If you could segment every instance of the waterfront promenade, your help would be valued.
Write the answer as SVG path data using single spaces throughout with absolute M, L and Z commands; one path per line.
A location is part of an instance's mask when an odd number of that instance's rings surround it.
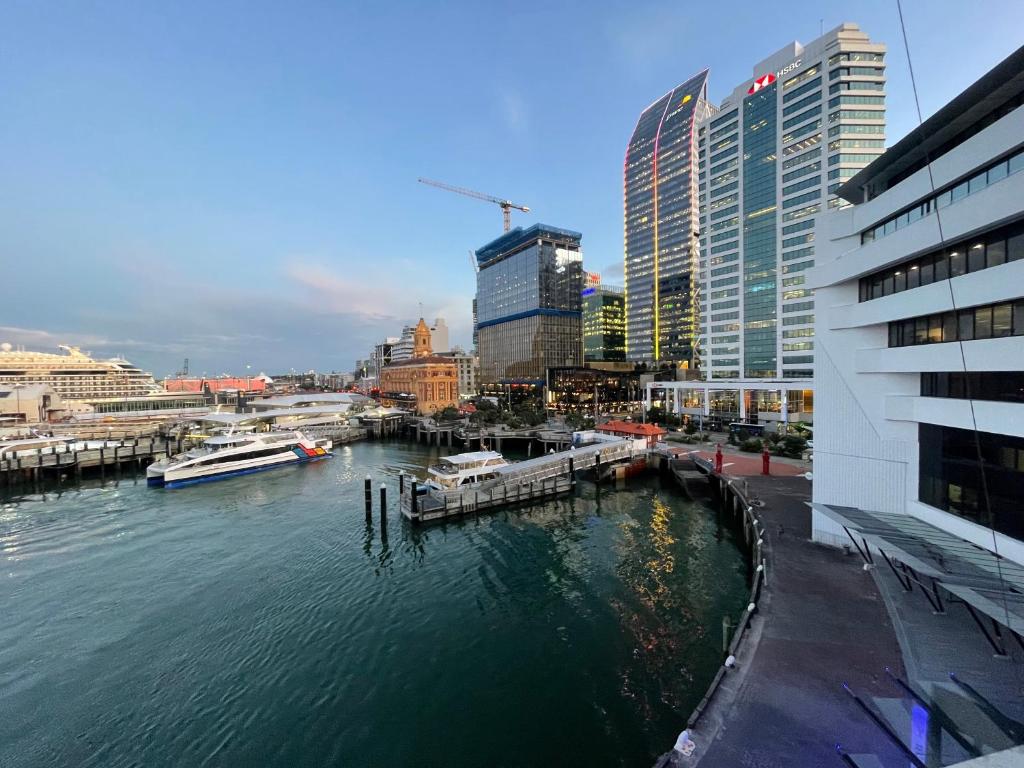
M 797 755 L 801 767 L 842 765 L 834 746 L 841 743 L 848 752 L 875 754 L 894 761 L 899 754 L 842 688 L 844 682 L 861 696 L 892 696 L 892 688 L 883 671 L 887 666 L 902 675 L 901 651 L 882 598 L 858 558 L 810 542 L 810 483 L 800 475 L 807 470 L 799 464 L 773 461 L 773 477 L 760 477 L 760 456 L 727 453 L 725 474 L 745 478 L 752 493 L 764 503 L 758 513 L 765 529 L 767 582 L 746 638 L 739 648 L 736 667 L 728 672 L 691 734 L 697 747 L 691 756 L 680 759 L 679 765 L 721 768 L 752 766 L 759 768 L 791 768 Z

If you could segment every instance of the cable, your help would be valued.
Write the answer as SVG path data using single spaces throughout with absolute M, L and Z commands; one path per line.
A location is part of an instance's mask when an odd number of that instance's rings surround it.
M 986 471 L 981 445 L 964 348 L 964 340 L 960 337 L 958 312 L 952 282 L 953 276 L 951 268 L 945 281 L 948 289 L 952 308 L 957 317 L 957 339 L 964 376 L 964 392 L 969 403 L 977 461 L 981 480 L 982 494 L 988 519 L 988 526 L 992 535 L 992 545 L 995 556 L 998 577 L 1002 590 L 1002 599 L 1007 628 L 1010 623 L 1006 584 L 1003 574 L 996 533 L 994 516 L 989 495 Z M 907 60 L 918 121 L 918 130 L 923 126 L 923 119 L 905 24 L 901 0 L 896 0 L 903 42 Z M 929 151 L 926 147 L 924 150 L 931 195 L 934 200 L 935 184 Z M 945 238 L 943 233 L 939 206 L 936 204 L 935 213 L 939 236 L 940 249 L 945 247 Z

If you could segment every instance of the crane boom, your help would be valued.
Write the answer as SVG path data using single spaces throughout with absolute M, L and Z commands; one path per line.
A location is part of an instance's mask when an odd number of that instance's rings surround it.
M 504 231 L 507 232 L 511 229 L 510 212 L 512 208 L 525 212 L 529 212 L 530 208 L 505 199 L 468 189 L 421 177 L 418 182 L 455 193 L 496 204 L 502 209 L 503 215 Z

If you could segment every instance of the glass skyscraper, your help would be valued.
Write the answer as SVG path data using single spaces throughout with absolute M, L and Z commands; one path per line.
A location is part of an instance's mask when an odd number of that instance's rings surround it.
M 699 181 L 701 317 L 700 326 L 701 361 L 707 379 L 812 379 L 814 358 L 814 303 L 812 291 L 805 286 L 805 271 L 814 266 L 816 223 L 824 210 L 846 205 L 835 193 L 838 186 L 885 151 L 885 46 L 872 42 L 855 24 L 845 23 L 805 46 L 793 42 L 755 66 L 752 78 L 740 84 L 707 121 L 698 126 Z
M 585 361 L 625 361 L 625 337 L 624 292 L 622 288 L 598 284 L 583 288 L 583 322 L 584 356 Z
M 705 70 L 657 100 L 642 112 L 626 149 L 624 176 L 626 354 L 631 361 L 675 362 L 691 367 L 696 366 L 695 343 L 699 305 L 697 274 L 698 260 L 698 228 L 696 126 L 710 112 L 706 92 L 708 74 Z
M 582 304 L 583 275 L 580 233 L 540 224 L 525 229 L 518 227 L 475 252 L 480 271 L 477 275 L 476 322 L 481 381 L 484 385 L 502 383 L 543 382 L 547 368 L 583 365 Z

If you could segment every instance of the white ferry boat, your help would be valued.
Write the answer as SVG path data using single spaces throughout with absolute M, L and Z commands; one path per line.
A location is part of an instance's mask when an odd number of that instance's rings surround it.
M 460 486 L 494 478 L 496 470 L 509 464 L 500 453 L 492 451 L 478 451 L 442 457 L 437 464 L 429 467 L 427 485 L 443 491 L 454 489 Z
M 300 432 L 268 432 L 262 433 L 216 435 L 205 440 L 203 447 L 155 462 L 147 468 L 147 484 L 157 487 L 174 488 L 272 469 L 276 467 L 330 458 L 331 441 L 326 439 L 309 439 Z

